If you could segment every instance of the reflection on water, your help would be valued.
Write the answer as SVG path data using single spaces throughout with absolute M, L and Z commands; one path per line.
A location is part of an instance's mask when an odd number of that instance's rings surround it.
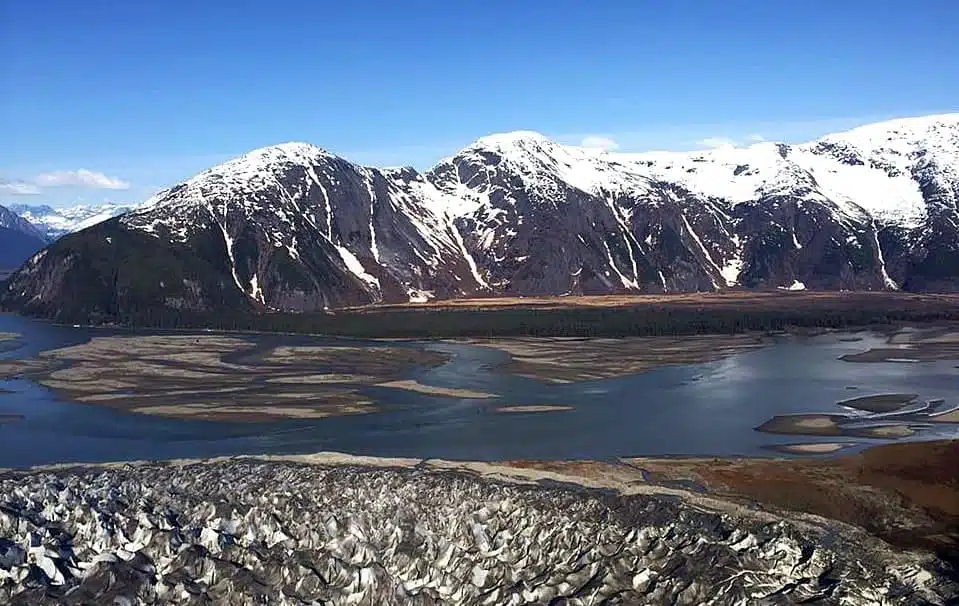
M 0 415 L 23 415 L 22 421 L 0 424 L 0 466 L 23 466 L 43 463 L 193 457 L 266 453 L 293 453 L 329 450 L 383 456 L 426 457 L 480 460 L 529 458 L 556 459 L 672 455 L 768 455 L 770 446 L 797 443 L 797 435 L 760 433 L 754 429 L 776 416 L 814 413 L 849 414 L 835 403 L 854 396 L 881 393 L 916 393 L 923 402 L 941 398 L 936 410 L 948 409 L 959 402 L 959 372 L 954 361 L 861 364 L 838 361 L 839 356 L 883 345 L 880 335 L 859 333 L 854 340 L 829 337 L 786 339 L 771 346 L 710 363 L 667 367 L 632 376 L 567 384 L 545 384 L 532 379 L 496 373 L 495 368 L 509 358 L 500 351 L 474 346 L 431 343 L 423 347 L 452 354 L 449 363 L 412 376 L 424 384 L 498 394 L 498 399 L 467 400 L 372 387 L 367 392 L 384 409 L 381 413 L 325 419 L 256 424 L 177 420 L 123 413 L 103 407 L 63 402 L 47 390 L 23 379 L 0 381 L 0 388 L 14 392 L 0 395 Z M 15 349 L 0 350 L 0 358 L 27 358 L 37 352 L 82 342 L 108 332 L 61 327 L 8 315 L 0 315 L 0 331 L 23 334 Z M 939 423 L 917 428 L 919 437 L 957 436 L 957 426 Z M 498 407 L 531 406 L 576 407 L 564 412 L 500 413 Z M 881 438 L 862 436 L 853 440 L 860 445 L 882 442 Z M 836 437 L 818 436 L 800 441 L 834 442 Z

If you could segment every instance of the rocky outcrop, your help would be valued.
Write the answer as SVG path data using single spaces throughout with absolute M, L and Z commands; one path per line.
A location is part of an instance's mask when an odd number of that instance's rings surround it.
M 558 483 L 535 475 L 509 479 L 509 470 L 480 465 L 469 475 L 446 464 L 306 457 L 293 461 L 255 459 L 9 472 L 0 476 L 0 602 L 12 604 L 403 604 L 795 604 L 944 604 L 959 589 L 930 558 L 890 552 L 884 544 L 850 527 L 816 518 L 796 519 L 755 511 L 669 489 L 632 490 L 630 494 Z

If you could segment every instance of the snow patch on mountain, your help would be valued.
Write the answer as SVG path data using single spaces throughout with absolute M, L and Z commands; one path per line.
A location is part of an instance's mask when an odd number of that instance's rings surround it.
M 459 155 L 464 156 L 493 152 L 499 155 L 503 161 L 517 170 L 532 186 L 547 189 L 558 180 L 572 187 L 594 195 L 600 195 L 611 192 L 618 194 L 644 194 L 650 190 L 650 177 L 639 167 L 622 163 L 623 154 L 611 153 L 601 149 L 561 145 L 550 140 L 543 135 L 528 130 L 482 137 Z
M 368 273 L 360 261 L 350 250 L 343 246 L 339 245 L 334 245 L 338 252 L 347 269 L 375 290 L 379 291 L 381 287 L 379 280 L 374 276 Z

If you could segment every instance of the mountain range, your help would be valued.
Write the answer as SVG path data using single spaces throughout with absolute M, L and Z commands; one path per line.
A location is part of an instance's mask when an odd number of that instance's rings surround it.
M 424 173 L 408 168 L 377 169 L 358 165 L 307 143 L 288 143 L 259 149 L 209 170 L 158 194 L 130 212 L 61 238 L 11 276 L 0 294 L 3 306 L 35 314 L 117 315 L 152 306 L 194 310 L 238 309 L 307 311 L 381 302 L 420 301 L 471 296 L 582 295 L 613 293 L 669 293 L 729 289 L 959 291 L 959 113 L 881 122 L 796 145 L 767 142 L 695 152 L 618 153 L 558 144 L 535 132 L 514 132 L 484 137 Z
M 82 204 L 64 208 L 56 208 L 46 205 L 8 204 L 7 209 L 18 215 L 37 228 L 50 240 L 54 240 L 64 235 L 84 229 L 111 218 L 135 209 L 135 205 L 124 205 L 109 203 L 89 205 Z

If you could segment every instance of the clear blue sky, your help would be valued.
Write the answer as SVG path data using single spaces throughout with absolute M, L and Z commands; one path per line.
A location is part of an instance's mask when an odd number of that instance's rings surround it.
M 0 5 L 0 204 L 135 201 L 222 160 L 262 145 L 304 139 L 366 164 L 427 166 L 480 136 L 507 130 L 536 130 L 568 143 L 596 134 L 615 140 L 622 150 L 693 149 L 719 137 L 743 142 L 752 136 L 793 142 L 873 120 L 959 110 L 959 0 L 816 0 L 548 0 L 364 1 L 224 0 L 3 0 Z

